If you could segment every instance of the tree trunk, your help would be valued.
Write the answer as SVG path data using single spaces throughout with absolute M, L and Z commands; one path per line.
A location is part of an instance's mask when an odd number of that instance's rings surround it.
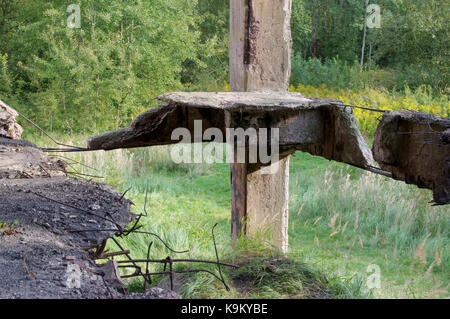
M 366 43 L 367 25 L 367 20 L 366 22 L 367 17 L 367 13 L 366 10 L 369 3 L 369 0 L 365 0 L 365 6 L 364 21 L 363 34 L 363 38 L 361 54 L 361 59 L 360 63 L 361 69 L 362 70 L 364 62 L 365 49 Z

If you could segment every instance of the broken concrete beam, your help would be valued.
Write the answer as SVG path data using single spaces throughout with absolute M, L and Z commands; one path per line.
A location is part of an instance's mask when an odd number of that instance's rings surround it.
M 327 99 L 307 98 L 298 93 L 268 92 L 197 92 L 191 93 L 178 92 L 163 94 L 158 98 L 168 104 L 152 109 L 138 116 L 129 127 L 101 134 L 89 139 L 88 147 L 93 150 L 99 149 L 108 150 L 119 148 L 128 148 L 179 143 L 171 138 L 173 130 L 177 128 L 187 128 L 190 132 L 192 137 L 198 137 L 191 142 L 208 141 L 201 138 L 206 129 L 214 127 L 220 129 L 225 138 L 227 128 L 241 128 L 245 130 L 252 128 L 279 129 L 281 157 L 298 150 L 306 151 L 312 154 L 364 168 L 373 164 L 370 150 L 362 137 L 350 108 L 346 108 L 337 101 Z M 194 120 L 202 120 L 202 134 L 194 134 Z
M 16 118 L 18 114 L 15 110 L 8 106 L 7 104 L 0 100 L 0 136 L 6 137 L 14 139 L 20 139 L 23 132 L 22 127 L 16 122 Z
M 233 145 L 243 156 L 233 158 L 231 165 L 231 180 L 233 196 L 232 207 L 232 237 L 251 236 L 259 234 L 269 235 L 269 241 L 283 253 L 287 253 L 288 217 L 289 155 L 298 149 L 363 168 L 368 168 L 373 162 L 370 150 L 362 137 L 351 109 L 343 106 L 340 102 L 326 99 L 308 98 L 296 93 L 259 91 L 255 92 L 168 93 L 158 97 L 168 104 L 148 111 L 142 114 L 128 127 L 116 131 L 104 133 L 89 139 L 88 147 L 92 150 L 136 147 L 179 143 L 172 138 L 173 131 L 178 128 L 187 129 L 191 137 L 187 142 L 209 142 L 203 138 L 206 129 L 217 128 L 222 134 L 222 142 L 235 144 L 235 138 L 243 144 Z M 268 159 L 274 166 L 269 166 L 270 174 L 262 172 L 266 165 L 255 153 L 250 151 L 255 145 L 261 154 L 261 147 L 266 148 L 273 157 Z M 278 130 L 278 139 L 272 142 L 272 133 Z M 196 120 L 201 121 L 201 130 L 197 132 L 198 126 L 193 125 Z M 239 138 L 232 129 L 241 131 Z
M 323 105 L 328 105 L 331 100 L 327 99 L 308 98 L 299 93 L 287 92 L 275 92 L 269 91 L 265 92 L 261 91 L 257 92 L 230 92 L 171 92 L 160 95 L 158 99 L 169 104 L 182 105 L 195 108 L 207 108 L 231 111 L 239 111 L 244 110 L 249 112 L 268 111 L 277 111 L 314 108 Z
M 403 181 L 409 184 L 414 184 L 421 188 L 427 188 L 433 190 L 433 199 L 436 205 L 449 204 L 450 202 L 450 119 L 412 111 L 392 111 L 384 114 L 375 134 L 373 149 L 374 158 L 384 170 L 391 172 L 394 179 Z
M 213 127 L 224 128 L 224 120 L 223 111 L 213 109 L 201 108 L 187 108 L 182 106 L 172 105 L 165 105 L 148 110 L 141 114 L 132 122 L 130 126 L 113 131 L 105 132 L 93 137 L 88 140 L 88 148 L 92 150 L 109 150 L 121 148 L 131 148 L 172 144 L 179 143 L 171 138 L 173 131 L 178 128 L 187 128 L 190 132 L 194 133 L 194 120 L 202 120 L 202 136 L 206 129 Z M 194 142 L 203 142 L 198 139 Z
M 349 164 L 364 169 L 375 166 L 371 151 L 363 137 L 358 127 L 356 119 L 350 108 L 339 105 L 339 102 L 335 104 L 317 107 L 322 119 L 322 133 L 323 131 L 322 143 L 299 144 L 294 147 L 298 150 L 307 152 L 313 155 L 324 157 L 328 159 Z

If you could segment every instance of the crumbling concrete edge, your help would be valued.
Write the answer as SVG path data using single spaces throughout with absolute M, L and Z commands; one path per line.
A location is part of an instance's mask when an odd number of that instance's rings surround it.
M 392 173 L 392 178 L 402 181 L 408 184 L 414 184 L 421 188 L 427 188 L 433 190 L 433 201 L 435 205 L 450 204 L 450 119 L 412 111 L 392 111 L 384 113 L 376 131 L 372 151 L 375 159 L 381 168 Z

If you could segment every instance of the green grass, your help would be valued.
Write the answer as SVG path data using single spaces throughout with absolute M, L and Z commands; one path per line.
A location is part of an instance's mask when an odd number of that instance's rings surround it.
M 204 273 L 189 276 L 180 291 L 183 297 L 203 298 L 291 298 L 325 297 L 342 298 L 437 298 L 448 297 L 449 277 L 449 228 L 448 207 L 430 207 L 431 192 L 364 172 L 358 169 L 302 153 L 296 153 L 291 159 L 290 191 L 289 252 L 288 259 L 279 259 L 279 255 L 265 243 L 257 240 L 249 240 L 232 244 L 230 237 L 230 216 L 231 196 L 228 164 L 172 164 L 166 146 L 157 148 L 74 154 L 69 156 L 101 170 L 95 173 L 106 177 L 104 181 L 115 186 L 121 191 L 133 187 L 126 195 L 134 202 L 134 213 L 142 213 L 145 199 L 145 189 L 149 189 L 147 211 L 149 215 L 142 220 L 143 229 L 157 233 L 172 247 L 178 250 L 189 249 L 189 253 L 174 255 L 155 238 L 136 234 L 120 240 L 122 245 L 131 250 L 134 258 L 145 258 L 149 242 L 154 241 L 151 257 L 156 258 L 166 257 L 215 259 L 211 228 L 218 223 L 215 233 L 221 259 L 242 265 L 238 271 L 223 268 L 225 279 L 232 288 L 229 293 L 219 281 Z M 368 271 L 369 265 L 377 265 L 380 271 L 381 287 L 369 290 L 366 283 L 374 270 Z M 140 289 L 142 282 L 129 281 L 129 289 Z M 94 173 L 86 167 L 77 166 L 82 173 Z M 216 266 L 201 266 L 217 273 Z M 184 264 L 175 266 L 183 269 L 194 266 Z M 112 243 L 109 249 L 118 249 Z M 157 270 L 159 266 L 153 266 L 152 270 Z

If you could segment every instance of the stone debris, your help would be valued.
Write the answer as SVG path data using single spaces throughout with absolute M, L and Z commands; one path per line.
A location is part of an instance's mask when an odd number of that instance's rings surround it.
M 17 111 L 8 106 L 7 104 L 0 100 L 0 136 L 1 136 L 13 139 L 20 139 L 23 132 L 23 128 L 16 122 L 16 118 L 18 115 Z
M 139 297 L 143 298 L 142 297 L 146 299 L 181 299 L 181 296 L 175 292 L 170 290 L 164 289 L 158 287 L 155 287 L 148 289 Z
M 176 292 L 169 289 L 164 289 L 157 287 L 153 287 L 146 290 L 142 293 L 134 293 L 127 295 L 121 298 L 128 299 L 181 299 L 181 296 Z
M 9 139 L 0 137 L 0 178 L 13 179 L 45 178 L 62 177 L 67 176 L 66 167 L 65 162 L 61 160 L 55 161 L 52 160 L 33 144 L 26 141 Z

